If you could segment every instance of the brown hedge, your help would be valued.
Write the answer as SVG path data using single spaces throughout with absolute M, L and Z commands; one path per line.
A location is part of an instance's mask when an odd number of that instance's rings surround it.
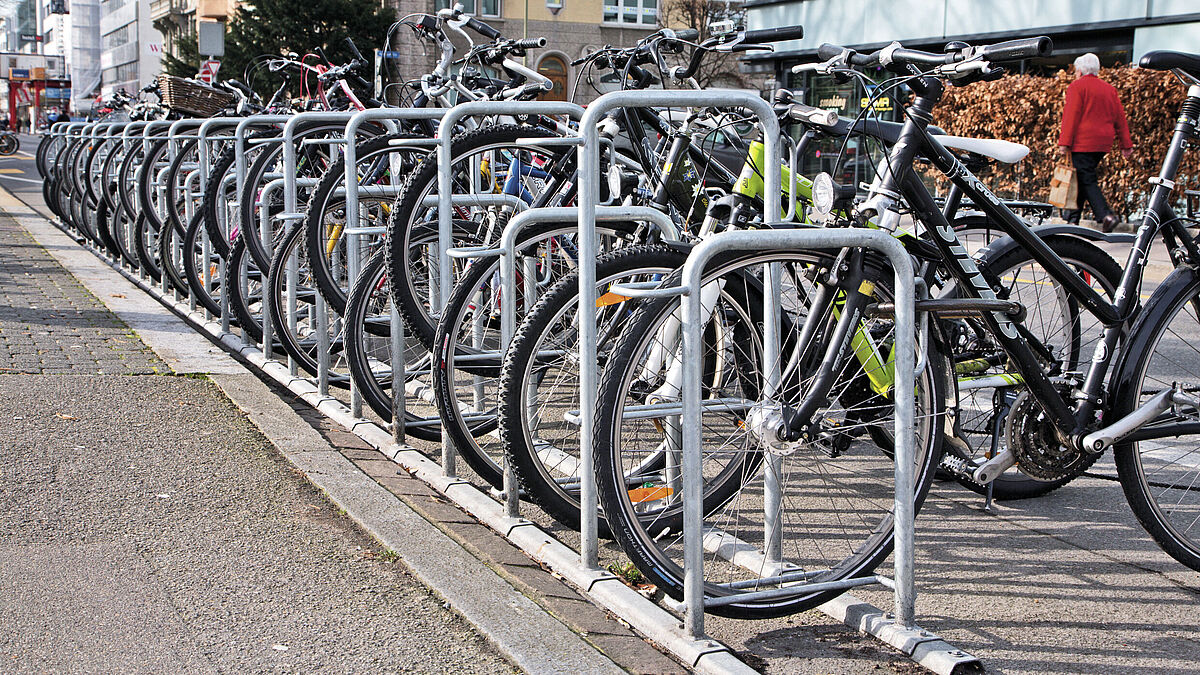
M 1030 155 L 1016 167 L 991 169 L 981 175 L 1000 193 L 1028 199 L 1045 200 L 1049 193 L 1049 183 L 1057 158 L 1056 151 L 1066 87 L 1073 79 L 1066 71 L 1053 76 L 1012 75 L 994 82 L 978 83 L 964 87 L 948 87 L 942 103 L 935 113 L 935 124 L 955 135 L 999 138 L 1024 143 L 1031 148 Z M 1126 217 L 1142 208 L 1150 187 L 1147 180 L 1159 170 L 1187 89 L 1170 74 L 1122 66 L 1101 70 L 1100 77 L 1115 86 L 1125 108 L 1133 144 L 1133 155 L 1128 159 L 1123 158 L 1115 145 L 1101 166 L 1101 186 L 1113 210 Z M 1195 153 L 1188 153 L 1179 172 L 1177 196 L 1185 189 L 1196 189 L 1200 170 L 1200 160 Z

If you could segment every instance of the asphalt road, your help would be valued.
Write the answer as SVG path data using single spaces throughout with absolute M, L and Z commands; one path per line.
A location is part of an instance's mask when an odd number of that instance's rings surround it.
M 8 157 L 0 157 L 0 185 L 11 192 L 27 204 L 39 212 L 49 216 L 50 212 L 43 202 L 41 192 L 43 183 L 36 170 L 34 156 L 40 137 L 20 133 L 20 149 L 16 155 Z

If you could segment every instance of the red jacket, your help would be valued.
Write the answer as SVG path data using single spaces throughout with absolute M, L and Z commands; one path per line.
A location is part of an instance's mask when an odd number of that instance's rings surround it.
M 1116 133 L 1120 132 L 1120 148 L 1125 149 L 1132 148 L 1126 117 L 1115 88 L 1094 75 L 1086 75 L 1073 81 L 1067 88 L 1061 130 L 1058 145 L 1067 147 L 1073 152 L 1107 152 L 1111 150 Z

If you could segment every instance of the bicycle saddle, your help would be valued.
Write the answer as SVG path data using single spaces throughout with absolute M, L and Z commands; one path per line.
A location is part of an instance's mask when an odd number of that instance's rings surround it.
M 1030 150 L 1026 145 L 998 139 L 984 139 L 941 135 L 937 140 L 945 147 L 964 151 L 991 158 L 1006 164 L 1014 164 L 1022 160 L 1029 154 Z
M 1154 70 L 1165 70 L 1178 69 L 1183 70 L 1193 76 L 1200 78 L 1200 55 L 1181 52 L 1162 50 L 1147 52 L 1139 61 L 1139 67 Z

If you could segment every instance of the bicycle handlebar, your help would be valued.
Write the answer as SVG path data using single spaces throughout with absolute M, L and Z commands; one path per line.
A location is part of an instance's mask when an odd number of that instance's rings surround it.
M 464 25 L 489 40 L 495 40 L 501 37 L 501 33 L 493 27 L 471 16 Z
M 983 46 L 979 52 L 985 59 L 992 61 L 1014 61 L 1047 56 L 1053 52 L 1053 44 L 1051 38 L 1044 36 L 1008 41 L 996 44 Z
M 542 48 L 546 46 L 547 42 L 546 38 L 542 37 L 538 38 L 526 38 L 515 41 L 513 46 L 518 49 L 531 49 Z
M 813 107 L 797 103 L 788 106 L 786 113 L 789 118 L 797 122 L 806 123 L 831 128 L 837 125 L 839 118 L 836 112 Z
M 804 35 L 804 31 L 801 25 L 770 28 L 753 30 L 745 32 L 742 42 L 747 43 L 758 44 L 801 39 Z
M 347 37 L 344 42 L 345 45 L 355 59 L 361 62 L 365 62 L 366 60 L 360 52 L 351 37 Z
M 1053 51 L 1053 43 L 1049 37 L 1042 36 L 1009 41 L 978 47 L 970 47 L 945 53 L 935 53 L 902 48 L 897 42 L 869 54 L 861 54 L 852 49 L 826 43 L 817 48 L 817 56 L 822 62 L 843 58 L 847 65 L 865 67 L 900 65 L 919 65 L 948 66 L 971 59 L 992 62 L 1009 62 L 1047 56 Z

